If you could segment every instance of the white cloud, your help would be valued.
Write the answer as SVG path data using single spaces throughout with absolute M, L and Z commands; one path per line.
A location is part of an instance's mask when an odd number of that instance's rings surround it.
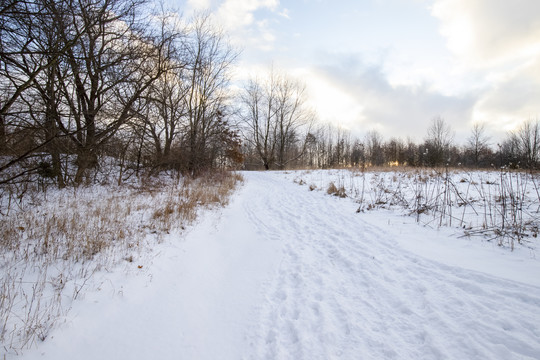
M 291 19 L 290 15 L 289 14 L 289 10 L 286 8 L 284 8 L 280 13 L 279 11 L 279 15 L 287 19 Z
M 279 0 L 188 0 L 188 6 L 192 11 L 207 10 L 211 11 L 211 16 L 216 25 L 217 25 L 226 32 L 230 41 L 239 48 L 266 52 L 273 50 L 276 38 L 275 33 L 272 27 L 274 25 L 269 19 L 275 18 L 279 16 Z
M 478 97 L 470 116 L 470 122 L 484 122 L 489 124 L 488 128 L 498 138 L 503 137 L 507 131 L 515 129 L 520 123 L 529 119 L 537 119 L 540 114 L 540 32 L 540 0 L 530 0 L 497 1 L 489 0 L 435 0 L 431 11 L 432 15 L 440 20 L 440 32 L 447 40 L 447 46 L 454 55 L 459 64 L 452 70 L 460 75 L 461 83 L 480 90 Z
M 438 36 L 422 37 L 424 33 L 436 33 L 437 23 L 430 19 L 430 28 L 424 27 L 403 46 L 355 49 L 353 44 L 359 41 L 354 33 L 336 33 L 330 44 L 322 42 L 316 28 L 305 26 L 313 23 L 312 18 L 305 20 L 292 4 L 290 13 L 276 0 L 188 0 L 190 4 L 203 8 L 210 4 L 215 21 L 227 31 L 234 45 L 243 49 L 242 64 L 238 66 L 239 81 L 251 68 L 257 73 L 267 72 L 270 60 L 274 61 L 276 69 L 295 74 L 306 82 L 311 103 L 322 120 L 336 122 L 360 136 L 370 129 L 377 128 L 386 136 L 411 136 L 421 141 L 432 118 L 439 114 L 450 123 L 456 131 L 456 137 L 460 142 L 469 135 L 471 124 L 478 121 L 487 122 L 490 135 L 499 137 L 520 122 L 540 115 L 540 0 L 417 0 L 433 4 L 429 12 L 437 19 L 442 39 Z M 352 45 L 343 51 L 355 51 L 362 56 L 336 53 L 317 56 L 317 46 L 328 49 L 338 40 Z M 376 31 L 372 31 L 374 39 L 385 38 Z M 291 13 L 295 13 L 295 22 L 286 20 Z M 443 45 L 445 38 L 448 51 Z
M 211 6 L 211 0 L 188 0 L 187 2 L 188 6 L 191 10 L 200 11 L 206 10 L 210 8 Z
M 464 61 L 473 66 L 491 66 L 540 54 L 540 1 L 534 0 L 495 1 L 491 0 L 436 0 L 432 8 L 432 15 L 441 21 L 440 31 L 447 39 L 447 46 Z
M 260 9 L 268 9 L 274 11 L 279 5 L 279 0 L 227 0 L 217 9 L 216 16 L 224 27 L 229 30 L 236 30 L 251 24 L 254 22 L 254 12 Z
M 366 120 L 364 113 L 364 108 L 360 102 L 351 94 L 346 91 L 322 73 L 316 70 L 304 68 L 292 72 L 296 77 L 305 82 L 307 90 L 308 99 L 307 103 L 311 108 L 315 110 L 318 116 L 322 121 L 336 123 L 345 128 L 350 130 L 358 135 L 362 125 Z
M 479 100 L 474 109 L 472 117 L 476 120 L 489 122 L 496 132 L 503 133 L 513 130 L 521 123 L 528 120 L 540 120 L 539 115 L 540 106 L 539 102 L 540 96 L 540 59 L 536 59 L 508 73 L 502 74 L 494 79 L 494 84 L 490 90 L 485 92 Z
M 311 104 L 317 111 L 321 120 L 336 123 L 350 130 L 354 136 L 362 137 L 368 130 L 377 129 L 386 137 L 396 136 L 402 138 L 411 137 L 418 141 L 422 141 L 430 121 L 434 116 L 440 115 L 448 121 L 456 131 L 458 141 L 463 141 L 467 136 L 469 131 L 471 115 L 476 99 L 474 94 L 462 96 L 447 96 L 430 89 L 428 85 L 408 86 L 392 86 L 380 66 L 367 66 L 353 56 L 350 56 L 339 64 L 316 69 L 297 71 L 297 75 L 306 82 Z

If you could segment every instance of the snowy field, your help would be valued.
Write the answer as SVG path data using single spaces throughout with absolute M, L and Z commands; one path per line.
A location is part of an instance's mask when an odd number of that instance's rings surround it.
M 349 170 L 307 171 L 293 172 L 286 175 L 299 185 L 308 185 L 310 190 L 321 190 L 338 197 L 351 197 L 359 205 L 357 211 L 362 212 L 383 209 L 414 217 L 417 223 L 433 228 L 448 227 L 462 230 L 462 237 L 479 237 L 484 240 L 496 242 L 499 246 L 508 247 L 512 250 L 519 245 L 535 250 L 540 223 L 540 175 L 536 173 L 529 173 L 504 169 L 497 171 L 468 171 L 452 169 L 407 169 L 379 171 L 361 171 L 357 169 Z
M 540 263 L 535 230 L 535 181 L 496 173 L 443 176 L 351 173 L 347 171 L 243 172 L 245 181 L 224 209 L 207 211 L 183 236 L 172 232 L 155 245 L 152 257 L 138 256 L 129 273 L 100 271 L 95 289 L 73 303 L 70 311 L 55 327 L 48 337 L 19 356 L 7 355 L 7 359 L 373 359 L 540 359 Z M 334 183 L 337 196 L 328 195 L 329 183 Z

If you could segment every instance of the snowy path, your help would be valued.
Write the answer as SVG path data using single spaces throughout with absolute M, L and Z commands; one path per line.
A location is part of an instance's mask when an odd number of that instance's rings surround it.
M 151 267 L 152 281 L 142 275 L 122 288 L 122 296 L 102 296 L 92 303 L 90 295 L 75 313 L 79 314 L 34 352 L 29 352 L 24 358 L 37 359 L 334 359 L 540 359 L 540 288 L 436 262 L 403 250 L 391 236 L 389 230 L 366 222 L 352 202 L 308 191 L 274 173 L 245 173 L 246 183 L 217 222 L 207 219 L 189 234 L 185 242 L 169 246 Z
M 331 358 L 360 359 L 485 359 L 540 358 L 540 289 L 429 261 L 399 249 L 384 230 L 366 223 L 355 211 L 355 205 L 345 201 L 298 189 L 298 185 L 271 184 L 278 179 L 258 175 L 254 181 L 268 182 L 267 189 L 280 188 L 279 193 L 267 192 L 264 201 L 255 203 L 246 209 L 267 237 L 283 241 L 284 253 L 276 278 L 267 292 L 267 299 L 258 336 L 254 338 L 254 358 L 277 359 L 326 359 Z

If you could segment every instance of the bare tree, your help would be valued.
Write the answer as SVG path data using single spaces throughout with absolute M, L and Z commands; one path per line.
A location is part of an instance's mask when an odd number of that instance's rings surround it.
M 276 164 L 278 168 L 283 169 L 289 163 L 299 158 L 305 151 L 307 142 L 306 140 L 310 130 L 314 117 L 313 113 L 305 108 L 305 85 L 285 76 L 279 76 L 277 80 L 277 86 L 275 106 L 276 106 L 275 116 L 276 122 L 276 139 L 277 143 Z
M 60 164 L 57 122 L 60 116 L 60 106 L 57 75 L 61 68 L 63 54 L 79 39 L 78 35 L 73 36 L 67 41 L 60 37 L 57 25 L 60 19 L 67 17 L 70 0 L 59 2 L 51 0 L 7 1 L 0 4 L 0 16 L 1 20 L 0 33 L 0 104 L 0 153 L 10 154 L 9 160 L 0 166 L 0 173 L 15 165 L 19 165 L 16 171 L 11 171 L 7 176 L 3 176 L 3 181 L 16 178 L 25 173 L 37 172 L 48 177 L 55 177 L 60 187 L 64 185 Z M 52 169 L 48 158 L 43 156 L 45 150 L 50 153 L 52 164 Z M 82 25 L 82 33 L 90 24 Z
M 449 162 L 450 150 L 454 137 L 454 133 L 451 128 L 443 118 L 438 116 L 433 118 L 427 132 L 427 136 L 425 142 L 427 152 L 426 156 L 429 165 L 434 166 L 439 166 Z
M 67 49 L 64 55 L 68 70 L 58 76 L 67 113 L 58 124 L 59 129 L 71 138 L 76 148 L 77 154 L 77 172 L 75 176 L 75 183 L 80 183 L 86 170 L 95 167 L 99 150 L 110 138 L 136 114 L 142 95 L 148 87 L 162 75 L 170 65 L 169 59 L 169 39 L 150 33 L 151 25 L 142 23 L 139 13 L 141 2 L 137 0 L 88 0 L 71 3 L 68 9 L 70 17 L 61 17 L 57 22 L 60 36 L 65 43 L 69 43 L 74 35 L 77 39 L 74 46 Z
M 367 133 L 365 139 L 366 148 L 368 155 L 369 161 L 372 166 L 380 166 L 384 164 L 383 141 L 383 137 L 377 130 L 373 130 Z
M 69 13 L 67 9 L 72 0 L 60 2 L 52 0 L 28 0 L 22 1 L 4 0 L 0 5 L 0 58 L 0 90 L 2 94 L 0 98 L 0 152 L 5 152 L 7 144 L 6 132 L 11 109 L 26 91 L 38 83 L 38 77 L 47 71 L 50 77 L 52 68 L 57 66 L 61 57 L 69 48 L 73 47 L 79 38 L 92 23 L 88 22 L 81 26 L 81 31 L 68 39 L 60 38 L 54 24 Z M 37 144 L 39 148 L 45 144 Z
M 242 118 L 246 128 L 245 135 L 246 140 L 251 143 L 256 150 L 265 169 L 275 166 L 283 169 L 287 164 L 300 158 L 306 150 L 307 146 L 314 138 L 309 135 L 314 118 L 314 114 L 306 107 L 305 86 L 287 76 L 276 74 L 272 69 L 267 80 L 263 81 L 255 79 L 250 79 L 243 89 L 242 100 L 244 110 Z
M 39 73 L 55 64 L 47 60 L 51 52 L 40 51 L 40 35 L 41 31 L 39 19 L 48 15 L 45 10 L 46 6 L 43 1 L 3 1 L 0 6 L 0 72 L 2 91 L 0 106 L 0 146 L 5 148 L 5 117 L 24 91 L 30 87 Z
M 235 143 L 234 137 L 236 136 L 229 121 L 232 111 L 229 105 L 230 98 L 228 89 L 231 67 L 238 54 L 227 41 L 222 31 L 215 27 L 207 14 L 199 14 L 194 19 L 189 30 L 189 41 L 186 47 L 188 59 L 188 64 L 185 71 L 186 79 L 189 89 L 184 99 L 186 116 L 186 124 L 183 130 L 184 143 L 183 152 L 187 162 L 187 170 L 194 174 L 211 167 L 218 154 L 222 152 L 223 147 Z
M 385 162 L 394 165 L 402 165 L 406 162 L 406 158 L 405 143 L 401 139 L 397 138 L 392 138 L 384 144 L 384 152 Z
M 0 109 L 0 153 L 7 153 L 8 128 L 12 144 L 17 144 L 19 152 L 9 149 L 11 157 L 0 166 L 0 172 L 38 152 L 49 151 L 53 174 L 57 175 L 57 183 L 62 187 L 65 181 L 61 173 L 60 158 L 75 154 L 77 168 L 72 182 L 79 184 L 88 170 L 98 166 L 99 156 L 112 148 L 107 142 L 121 139 L 122 145 L 115 148 L 124 163 L 129 148 L 135 150 L 138 165 L 148 144 L 152 144 L 158 164 L 172 161 L 193 172 L 227 162 L 225 158 L 239 160 L 238 137 L 229 120 L 233 112 L 228 91 L 230 65 L 237 55 L 226 41 L 224 34 L 211 25 L 208 15 L 197 16 L 190 25 L 189 34 L 174 24 L 175 16 L 149 14 L 142 0 L 37 0 L 19 1 L 5 0 L 0 3 Z M 177 147 L 174 158 L 171 153 Z
M 365 169 L 366 163 L 366 157 L 365 144 L 359 140 L 357 139 L 354 143 L 351 156 L 351 165 L 354 166 L 358 166 L 362 168 L 363 169 Z
M 274 137 L 276 130 L 276 122 L 274 121 L 275 113 L 275 108 L 274 104 L 276 91 L 274 82 L 271 78 L 265 85 L 258 80 L 254 79 L 250 79 L 244 87 L 242 97 L 242 102 L 244 109 L 243 119 L 248 128 L 244 135 L 246 139 L 255 149 L 265 169 L 268 170 L 274 161 L 276 144 L 276 140 Z
M 484 123 L 474 123 L 471 134 L 467 141 L 467 146 L 472 155 L 474 163 L 474 166 L 479 167 L 482 156 L 489 150 L 489 138 L 486 134 L 486 127 Z
M 145 134 L 153 144 L 155 153 L 155 160 L 158 165 L 163 165 L 167 166 L 173 159 L 171 159 L 171 148 L 179 133 L 182 122 L 185 118 L 185 97 L 189 89 L 184 85 L 181 70 L 178 72 L 171 72 L 163 75 L 152 87 L 149 96 L 148 110 L 143 118 L 145 122 L 142 125 Z
M 520 128 L 515 132 L 515 135 L 519 141 L 519 146 L 520 152 L 524 162 L 524 166 L 528 168 L 536 168 L 540 151 L 540 123 L 536 121 L 529 120 L 522 124 Z
M 159 17 L 161 38 L 170 40 L 169 44 L 168 69 L 162 73 L 160 77 L 153 82 L 143 94 L 144 102 L 144 108 L 139 116 L 133 119 L 131 123 L 140 140 L 138 159 L 141 155 L 140 152 L 146 141 L 150 143 L 149 147 L 153 148 L 153 163 L 159 167 L 170 167 L 179 160 L 172 157 L 171 152 L 173 144 L 177 139 L 186 117 L 186 103 L 185 99 L 189 91 L 189 82 L 185 75 L 188 61 L 186 54 L 186 31 L 185 26 L 180 24 L 179 20 L 176 16 L 167 14 L 162 8 L 162 13 Z

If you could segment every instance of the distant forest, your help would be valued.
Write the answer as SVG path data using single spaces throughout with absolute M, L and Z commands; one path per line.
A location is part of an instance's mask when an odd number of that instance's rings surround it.
M 88 182 L 106 159 L 113 159 L 120 172 L 118 181 L 133 175 L 157 173 L 162 170 L 175 170 L 182 174 L 196 176 L 215 169 L 281 169 L 301 167 L 322 168 L 360 166 L 459 166 L 486 168 L 506 166 L 533 169 L 537 167 L 540 147 L 540 124 L 529 120 L 499 144 L 492 143 L 482 125 L 474 125 L 466 145 L 455 145 L 451 127 L 441 116 L 434 117 L 421 144 L 398 138 L 385 139 L 383 134 L 371 130 L 363 139 L 355 139 L 346 130 L 317 122 L 317 115 L 306 106 L 304 85 L 272 69 L 264 79 L 254 78 L 232 91 L 232 69 L 240 53 L 227 40 L 227 35 L 213 25 L 207 13 L 185 19 L 159 5 L 138 0 L 5 0 L 0 3 L 0 185 L 44 178 L 60 187 Z
M 271 162 L 273 168 L 293 168 L 380 167 L 405 166 L 412 167 L 461 167 L 471 169 L 494 169 L 502 168 L 534 170 L 538 168 L 540 151 L 540 122 L 526 121 L 515 132 L 509 132 L 502 142 L 495 144 L 487 134 L 485 125 L 474 125 L 465 144 L 461 145 L 455 143 L 452 127 L 442 118 L 438 116 L 432 119 L 422 142 L 418 143 L 408 138 L 404 139 L 394 137 L 387 139 L 378 131 L 370 131 L 362 138 L 352 137 L 349 131 L 330 125 L 313 125 L 302 141 L 294 136 L 287 137 L 290 141 L 284 146 L 287 150 L 285 156 L 274 154 Z M 248 142 L 243 149 L 246 168 L 262 168 L 264 163 L 256 142 Z M 277 159 L 286 158 L 285 162 Z

